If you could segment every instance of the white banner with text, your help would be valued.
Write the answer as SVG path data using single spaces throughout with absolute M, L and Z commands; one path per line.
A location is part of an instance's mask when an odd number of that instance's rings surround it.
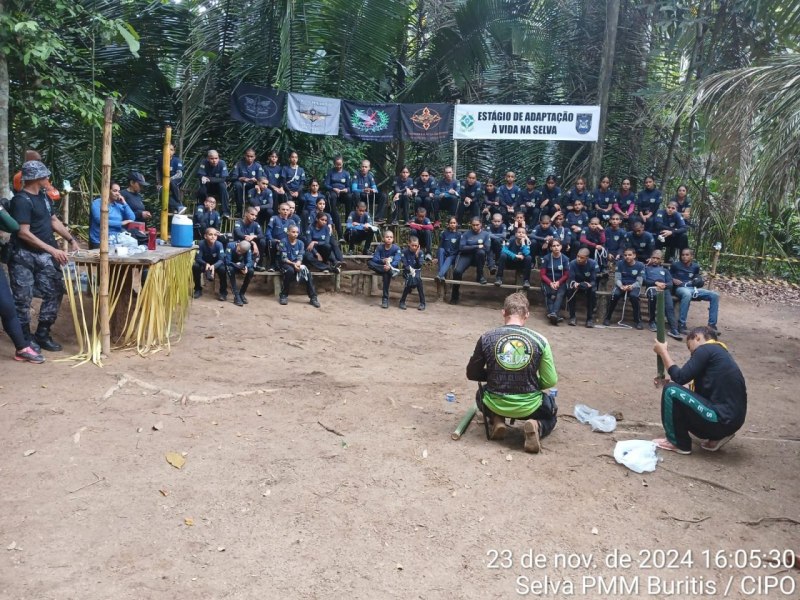
M 600 106 L 485 105 L 456 104 L 455 109 L 453 139 L 551 140 L 591 142 L 597 142 L 600 113 Z

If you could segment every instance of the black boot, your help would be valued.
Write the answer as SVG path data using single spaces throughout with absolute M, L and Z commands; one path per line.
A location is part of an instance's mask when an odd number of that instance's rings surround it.
M 41 349 L 53 352 L 57 352 L 63 350 L 62 346 L 53 340 L 50 334 L 50 329 L 53 323 L 43 322 L 40 321 L 34 337 Z
M 29 346 L 38 353 L 40 353 L 41 349 L 39 345 L 36 341 L 31 333 L 29 324 L 22 325 L 23 334 L 28 342 Z

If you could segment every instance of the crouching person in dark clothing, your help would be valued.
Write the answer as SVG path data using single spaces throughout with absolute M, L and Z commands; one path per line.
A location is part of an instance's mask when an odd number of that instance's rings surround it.
M 678 367 L 670 357 L 667 342 L 655 342 L 654 352 L 660 356 L 672 381 L 664 385 L 661 397 L 661 417 L 667 438 L 653 440 L 659 448 L 685 455 L 691 453 L 692 445 L 690 434 L 697 438 L 702 449 L 713 452 L 718 450 L 729 441 L 744 424 L 747 408 L 747 394 L 745 381 L 741 371 L 725 345 L 717 340 L 716 331 L 709 326 L 693 328 L 687 335 L 686 344 L 692 356 L 683 367 Z M 661 380 L 656 379 L 655 384 L 659 385 Z
M 550 346 L 546 338 L 534 331 L 525 327 L 529 314 L 529 302 L 524 292 L 517 292 L 506 297 L 503 309 L 504 325 L 482 335 L 467 366 L 466 373 L 468 379 L 485 383 L 476 393 L 476 403 L 484 415 L 488 439 L 502 439 L 507 431 L 506 418 L 524 421 L 524 451 L 538 454 L 540 448 L 540 439 L 550 434 L 556 425 L 557 409 L 554 398 L 544 391 L 557 383 L 557 374 Z

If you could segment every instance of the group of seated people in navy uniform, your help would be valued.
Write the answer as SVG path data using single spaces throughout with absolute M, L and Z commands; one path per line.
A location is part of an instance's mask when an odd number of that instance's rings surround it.
M 228 243 L 222 254 L 233 254 L 247 241 L 250 261 L 242 287 L 246 292 L 253 270 L 282 271 L 285 290 L 279 301 L 286 303 L 291 280 L 305 281 L 312 304 L 318 304 L 310 270 L 340 273 L 344 257 L 343 248 L 371 255 L 371 244 L 379 242 L 367 266 L 383 276 L 382 306 L 387 309 L 390 278 L 403 274 L 408 292 L 418 289 L 421 309 L 425 307 L 420 270 L 425 262 L 438 262 L 436 280 L 444 280 L 452 267 L 454 281 L 460 281 L 468 268 L 476 267 L 476 281 L 486 284 L 485 268 L 500 286 L 506 270 L 520 271 L 524 288 L 530 288 L 530 272 L 538 267 L 549 320 L 554 326 L 563 320 L 559 313 L 566 302 L 570 325 L 576 325 L 575 300 L 578 294 L 586 295 L 587 311 L 586 327 L 592 327 L 598 283 L 613 274 L 614 286 L 603 323 L 607 326 L 619 301 L 632 305 L 634 328 L 643 329 L 639 297 L 642 288 L 650 301 L 650 328 L 655 328 L 655 291 L 662 288 L 675 294 L 680 301 L 679 318 L 675 319 L 671 294 L 665 294 L 669 334 L 677 338 L 684 332 L 691 299 L 710 301 L 708 324 L 716 329 L 718 295 L 703 288 L 699 269 L 688 246 L 690 203 L 685 185 L 679 186 L 674 197 L 665 204 L 652 176 L 645 179 L 643 189 L 634 194 L 628 177 L 622 180 L 619 190 L 612 190 L 610 178 L 603 176 L 592 193 L 581 176 L 569 190 L 563 193 L 552 174 L 540 188 L 531 176 L 522 189 L 516 185 L 516 174 L 509 171 L 499 187 L 491 179 L 482 184 L 472 171 L 463 183 L 455 178 L 452 167 L 447 167 L 438 181 L 424 168 L 414 180 L 404 166 L 388 195 L 380 191 L 366 159 L 353 177 L 344 169 L 342 156 L 336 156 L 321 185 L 316 178 L 308 178 L 293 151 L 286 166 L 279 165 L 277 153 L 271 152 L 264 167 L 255 161 L 255 152 L 249 148 L 230 176 L 215 150 L 210 151 L 199 172 L 198 199 L 204 201 L 195 214 L 196 235 L 208 243 L 207 228 L 216 231 L 215 243 Z M 230 214 L 226 182 L 233 179 L 237 210 L 243 210 L 228 239 L 220 234 L 222 217 Z M 403 222 L 410 235 L 408 247 L 401 251 L 389 229 L 381 236 L 380 227 L 388 210 L 391 226 Z M 203 243 L 196 268 L 196 295 L 201 293 L 197 273 L 215 261 L 202 259 Z M 248 303 L 243 291 L 236 292 L 235 277 L 229 277 L 237 304 Z M 460 286 L 453 285 L 451 303 L 459 303 Z M 222 197 L 222 216 L 217 210 L 217 195 Z M 227 273 L 238 270 L 223 261 Z M 221 289 L 219 298 L 226 298 L 227 287 Z M 465 218 L 469 227 L 461 231 Z M 406 292 L 400 306 L 405 308 Z

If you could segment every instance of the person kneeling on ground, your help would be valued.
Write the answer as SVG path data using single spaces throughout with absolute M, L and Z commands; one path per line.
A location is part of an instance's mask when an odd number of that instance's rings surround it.
M 682 367 L 678 367 L 670 357 L 667 342 L 656 342 L 653 348 L 655 353 L 661 358 L 672 382 L 665 382 L 661 397 L 661 412 L 666 438 L 653 440 L 659 448 L 686 455 L 691 453 L 691 434 L 699 439 L 701 448 L 708 451 L 717 451 L 731 439 L 744 423 L 747 409 L 747 392 L 743 374 L 723 343 L 718 341 L 716 331 L 709 326 L 693 328 L 687 335 L 686 342 L 692 358 Z M 654 382 L 657 386 L 664 381 L 657 378 Z
M 536 332 L 525 327 L 529 314 L 529 302 L 524 292 L 515 292 L 505 299 L 503 310 L 504 326 L 487 331 L 478 341 L 466 369 L 467 379 L 486 383 L 485 387 L 480 385 L 476 397 L 476 403 L 486 418 L 489 439 L 502 439 L 507 431 L 506 418 L 523 420 L 525 437 L 524 448 L 526 452 L 538 453 L 540 449 L 540 439 L 550 434 L 557 423 L 557 408 L 554 398 L 543 391 L 555 385 L 558 379 L 551 349 L 547 340 Z

